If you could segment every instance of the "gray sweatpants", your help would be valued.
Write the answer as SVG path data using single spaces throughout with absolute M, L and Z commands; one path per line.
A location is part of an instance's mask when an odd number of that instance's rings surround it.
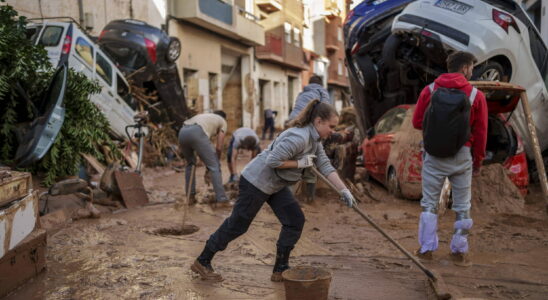
M 182 154 L 187 163 L 186 162 L 185 177 L 185 183 L 186 191 L 190 182 L 192 166 L 196 164 L 196 160 L 195 151 L 206 166 L 209 171 L 210 171 L 217 202 L 228 201 L 222 183 L 222 178 L 220 164 L 213 146 L 209 139 L 200 125 L 184 125 L 180 130 L 178 136 Z M 194 178 L 191 190 L 192 195 L 196 193 L 196 181 Z
M 422 176 L 422 194 L 421 205 L 425 211 L 436 212 L 442 187 L 446 177 L 448 178 L 452 186 L 452 196 L 453 202 L 452 209 L 456 212 L 464 212 L 470 210 L 471 204 L 471 186 L 473 163 L 470 147 L 464 145 L 455 156 L 447 158 L 440 158 L 432 156 L 425 152 L 423 157 Z

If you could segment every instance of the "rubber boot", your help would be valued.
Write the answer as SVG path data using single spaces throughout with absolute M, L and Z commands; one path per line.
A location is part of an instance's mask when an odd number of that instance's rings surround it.
M 291 248 L 281 248 L 283 249 L 278 248 L 276 256 L 275 264 L 273 269 L 273 273 L 271 277 L 271 281 L 275 282 L 279 282 L 283 281 L 282 272 L 290 268 L 288 262 L 291 250 Z
M 215 272 L 211 265 L 211 261 L 215 253 L 206 246 L 200 255 L 196 260 L 191 267 L 192 271 L 199 274 L 203 280 L 215 281 L 219 282 L 224 280 L 220 274 Z
M 469 245 L 468 244 L 468 239 L 467 239 L 469 232 L 473 225 L 472 219 L 460 219 L 462 220 L 457 220 L 454 224 L 455 231 L 452 238 L 450 246 L 451 250 L 451 257 L 455 265 L 465 267 L 471 266 L 472 264 L 468 256 Z
M 420 246 L 421 246 L 415 253 L 419 258 L 428 259 L 432 259 L 432 252 L 437 250 L 438 246 L 437 225 L 437 214 L 430 212 L 422 212 L 420 216 L 418 237 Z

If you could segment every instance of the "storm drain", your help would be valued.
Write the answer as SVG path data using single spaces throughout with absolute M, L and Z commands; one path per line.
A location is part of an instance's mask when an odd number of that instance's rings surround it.
M 188 235 L 197 232 L 199 229 L 199 227 L 195 225 L 186 225 L 182 226 L 164 228 L 160 228 L 153 231 L 153 234 L 165 236 L 171 235 L 172 236 Z

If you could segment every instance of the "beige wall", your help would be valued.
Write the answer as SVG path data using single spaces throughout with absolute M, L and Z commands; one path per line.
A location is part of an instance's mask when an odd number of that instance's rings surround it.
M 133 18 L 144 21 L 154 26 L 159 27 L 165 22 L 165 0 L 82 0 L 84 14 L 91 14 L 91 21 L 93 28 L 88 32 L 92 35 L 99 35 L 101 31 L 107 23 L 113 20 L 130 18 L 130 5 L 133 9 Z M 7 0 L 8 4 L 13 6 L 20 14 L 30 18 L 70 16 L 81 24 L 80 19 L 78 0 L 46 0 L 42 1 L 34 0 Z M 86 26 L 82 22 L 81 26 Z
M 240 56 L 241 60 L 242 104 L 243 126 L 252 127 L 256 127 L 259 121 L 257 115 L 258 108 L 256 104 L 257 100 L 258 84 L 257 76 L 253 69 L 254 61 L 253 48 L 245 46 L 215 34 L 213 34 L 190 25 L 172 20 L 169 25 L 169 31 L 170 35 L 178 37 L 181 41 L 182 47 L 181 55 L 177 63 L 180 69 L 181 75 L 183 69 L 197 70 L 196 76 L 200 87 L 198 90 L 198 98 L 205 102 L 201 105 L 205 111 L 214 106 L 219 109 L 231 109 L 223 106 L 222 91 L 222 72 L 221 67 L 223 59 L 223 52 L 229 56 Z M 209 73 L 216 73 L 219 79 L 218 83 L 219 88 L 217 95 L 218 102 L 213 106 L 209 101 Z
M 294 101 L 301 90 L 301 73 L 290 70 L 275 64 L 264 62 L 259 63 L 258 79 L 268 81 L 265 91 L 264 100 L 264 108 L 270 108 L 279 112 L 275 122 L 275 127 L 282 128 L 285 121 L 289 115 L 289 103 Z M 288 95 L 288 75 L 297 78 L 293 83 L 293 91 L 292 95 Z M 257 103 L 257 112 L 259 109 L 259 103 Z

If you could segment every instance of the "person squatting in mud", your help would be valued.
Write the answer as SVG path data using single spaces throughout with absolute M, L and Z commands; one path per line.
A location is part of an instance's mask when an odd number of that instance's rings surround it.
M 244 127 L 241 127 L 233 132 L 232 137 L 229 144 L 227 152 L 227 161 L 230 174 L 229 183 L 238 181 L 239 176 L 237 170 L 237 157 L 239 150 L 246 150 L 251 151 L 251 157 L 253 158 L 257 156 L 261 151 L 259 138 L 253 129 Z
M 221 275 L 215 272 L 211 265 L 211 261 L 216 253 L 225 249 L 229 243 L 247 231 L 254 218 L 264 203 L 268 203 L 281 223 L 282 227 L 277 244 L 276 258 L 271 281 L 282 281 L 281 273 L 289 268 L 288 260 L 291 252 L 301 235 L 305 220 L 304 214 L 290 190 L 289 186 L 301 180 L 304 170 L 311 167 L 316 166 L 342 193 L 342 201 L 351 208 L 355 203 L 354 197 L 341 180 L 325 153 L 321 141 L 331 134 L 338 123 L 339 118 L 335 109 L 330 104 L 312 100 L 296 119 L 291 123 L 291 127 L 283 132 L 261 153 L 248 164 L 242 172 L 239 184 L 239 195 L 231 214 L 209 238 L 202 252 L 190 268 L 204 279 L 218 281 L 223 280 Z
M 467 255 L 469 249 L 467 237 L 473 223 L 470 213 L 471 205 L 471 187 L 472 175 L 478 175 L 485 154 L 487 135 L 488 112 L 485 96 L 468 82 L 472 75 L 475 59 L 472 54 L 465 52 L 455 52 L 447 57 L 448 73 L 440 75 L 433 83 L 423 89 L 418 100 L 412 121 L 415 128 L 423 131 L 424 147 L 422 173 L 422 194 L 421 205 L 423 210 L 420 216 L 418 235 L 420 247 L 416 253 L 419 258 L 432 259 L 432 252 L 438 249 L 437 222 L 438 201 L 446 177 L 452 184 L 452 210 L 456 212 L 455 230 L 450 244 L 451 256 L 457 265 L 465 266 L 470 265 Z

